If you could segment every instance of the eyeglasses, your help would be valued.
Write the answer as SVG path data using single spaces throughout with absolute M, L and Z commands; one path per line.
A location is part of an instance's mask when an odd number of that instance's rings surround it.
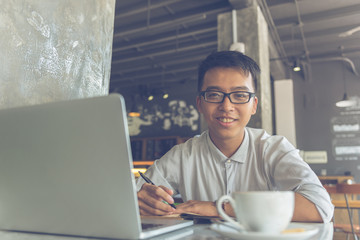
M 214 91 L 210 90 L 212 91 L 201 91 L 199 95 L 203 96 L 205 101 L 211 103 L 221 103 L 224 101 L 225 97 L 228 97 L 231 103 L 236 104 L 244 104 L 249 102 L 251 98 L 255 96 L 255 93 L 248 92 L 244 91 L 238 91 L 227 93 L 226 93 L 219 91 Z

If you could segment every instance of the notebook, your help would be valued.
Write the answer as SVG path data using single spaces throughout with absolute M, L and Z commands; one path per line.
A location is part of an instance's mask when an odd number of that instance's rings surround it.
M 134 176 L 131 170 L 133 166 L 124 100 L 120 94 L 111 94 L 106 96 L 0 110 L 0 230 L 10 230 L 80 236 L 110 238 L 124 238 L 128 239 L 147 238 L 170 231 L 192 225 L 194 221 L 189 221 L 173 219 L 146 219 L 147 223 L 156 224 L 162 224 L 158 228 L 147 231 L 143 231 L 138 207 Z

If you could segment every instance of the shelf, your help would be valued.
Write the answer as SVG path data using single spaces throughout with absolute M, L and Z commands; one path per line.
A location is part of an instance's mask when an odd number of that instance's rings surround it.
M 334 184 L 343 183 L 347 181 L 348 180 L 352 180 L 355 178 L 352 176 L 318 176 L 318 177 L 322 184 Z
M 189 138 L 185 138 L 177 136 L 169 136 L 165 137 L 159 137 L 137 138 L 131 138 L 131 145 L 133 160 L 133 166 L 142 166 L 147 167 L 153 164 L 153 161 L 162 157 L 166 153 L 174 146 L 180 143 L 184 142 Z
M 133 161 L 133 165 L 136 166 L 151 165 L 152 165 L 154 161 Z

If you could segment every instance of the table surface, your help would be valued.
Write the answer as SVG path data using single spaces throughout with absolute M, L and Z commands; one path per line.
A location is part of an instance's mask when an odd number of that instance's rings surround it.
M 210 229 L 210 224 L 196 224 L 193 226 L 189 227 L 169 233 L 161 235 L 157 237 L 151 239 L 159 240 L 172 239 L 180 239 L 195 240 L 204 239 L 208 240 L 215 239 L 230 239 Z M 0 239 L 3 240 L 81 240 L 90 239 L 94 240 L 95 238 L 69 237 L 63 236 L 59 236 L 44 234 L 35 234 L 15 232 L 4 231 L 0 231 Z M 306 224 L 319 227 L 319 233 L 308 240 L 333 240 L 333 223 L 320 224 L 322 223 L 304 223 Z

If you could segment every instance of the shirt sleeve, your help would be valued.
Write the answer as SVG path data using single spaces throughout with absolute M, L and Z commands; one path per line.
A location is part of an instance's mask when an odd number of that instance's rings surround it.
M 298 150 L 293 147 L 284 137 L 282 140 L 282 147 L 278 147 L 278 154 L 271 159 L 272 168 L 273 172 L 271 173 L 274 183 L 273 183 L 278 190 L 289 190 L 297 192 L 315 204 L 324 222 L 330 222 L 333 216 L 334 208 L 329 195 L 314 172 L 310 167 L 301 157 Z M 286 149 L 291 149 L 287 151 Z
M 334 211 L 334 207 L 332 203 L 329 195 L 325 189 L 320 185 L 312 184 L 306 184 L 299 186 L 295 191 L 314 203 L 318 211 L 322 218 L 324 223 L 330 222 L 333 216 Z
M 150 166 L 145 173 L 148 178 L 152 180 L 155 185 L 159 186 L 161 185 L 173 190 L 174 194 L 177 194 L 177 187 L 175 178 L 178 178 L 179 152 L 179 146 L 175 146 L 164 155 L 164 156 L 159 159 L 154 161 L 153 165 Z M 140 176 L 136 182 L 137 191 L 139 191 L 145 182 Z

